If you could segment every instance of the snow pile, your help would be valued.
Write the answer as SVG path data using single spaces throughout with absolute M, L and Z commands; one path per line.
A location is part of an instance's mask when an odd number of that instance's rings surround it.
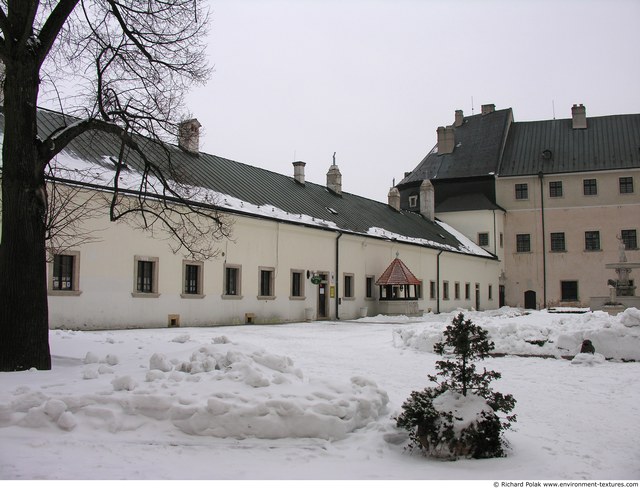
M 388 396 L 373 381 L 357 376 L 347 382 L 304 380 L 302 373 L 289 357 L 271 354 L 263 350 L 214 338 L 211 345 L 203 345 L 184 357 L 171 357 L 158 351 L 149 357 L 146 368 L 120 370 L 116 360 L 110 369 L 98 367 L 95 353 L 86 353 L 84 366 L 78 365 L 78 376 L 87 382 L 81 393 L 43 393 L 22 385 L 0 399 L 0 427 L 15 425 L 22 427 L 73 430 L 79 427 L 111 432 L 133 431 L 155 423 L 164 424 L 153 428 L 176 429 L 186 434 L 227 438 L 297 438 L 344 439 L 347 434 L 376 420 L 386 411 Z M 172 342 L 182 343 L 182 335 Z
M 611 316 L 605 312 L 597 311 L 578 315 L 549 314 L 544 312 L 526 311 L 506 307 L 498 311 L 481 313 L 464 311 L 466 318 L 470 319 L 489 332 L 489 338 L 496 345 L 493 353 L 502 354 L 534 355 L 558 357 L 579 355 L 582 342 L 586 339 L 591 340 L 597 352 L 608 359 L 640 361 L 640 310 L 631 308 L 616 316 Z M 433 345 L 442 340 L 443 321 L 449 323 L 458 312 L 436 316 L 427 313 L 423 318 L 424 322 L 393 328 L 393 342 L 396 347 L 414 349 L 427 352 L 433 352 Z
M 485 399 L 477 395 L 470 393 L 464 396 L 459 392 L 452 390 L 448 390 L 433 399 L 433 405 L 436 411 L 440 412 L 451 413 L 453 417 L 453 429 L 455 434 L 459 434 L 463 430 L 475 423 L 483 421 L 483 411 L 493 415 L 494 412 Z

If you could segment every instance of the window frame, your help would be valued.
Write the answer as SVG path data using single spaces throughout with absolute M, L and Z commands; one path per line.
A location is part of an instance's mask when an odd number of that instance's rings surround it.
M 159 265 L 159 257 L 149 256 L 135 255 L 134 258 L 133 286 L 132 297 L 137 298 L 156 298 L 161 295 L 158 291 Z M 149 291 L 144 291 L 139 288 L 139 282 L 140 264 L 138 263 L 151 263 L 151 286 Z
M 348 300 L 355 300 L 355 275 L 352 273 L 343 273 L 343 289 L 342 291 L 343 299 Z
M 58 253 L 52 254 L 49 264 L 48 289 L 48 295 L 53 296 L 79 296 L 82 292 L 79 287 L 80 251 L 65 251 Z M 59 256 L 64 256 L 72 258 L 71 271 L 71 289 L 64 289 L 54 288 L 55 278 L 56 258 Z
M 290 269 L 290 293 L 289 300 L 306 300 L 305 291 L 305 285 L 304 270 L 298 269 Z M 296 276 L 298 277 L 299 281 L 297 285 L 298 290 L 296 290 Z
M 225 299 L 243 299 L 242 290 L 242 265 L 239 265 L 224 263 L 223 268 L 223 286 L 221 298 Z M 232 294 L 228 293 L 229 291 L 229 271 L 234 269 L 235 273 L 235 288 L 236 293 Z
M 550 232 L 550 252 L 566 252 L 566 237 L 564 232 Z M 561 247 L 557 247 L 559 243 L 561 243 Z
M 446 280 L 442 282 L 443 286 L 443 300 L 449 300 L 449 281 L 446 281 Z
M 471 284 L 470 282 L 466 282 L 465 285 L 465 300 L 471 300 Z
M 602 251 L 601 247 L 600 232 L 596 230 L 585 231 L 584 251 L 589 252 L 593 252 Z
M 202 261 L 184 260 L 182 262 L 182 287 L 181 298 L 195 298 L 193 299 L 204 298 L 203 289 L 203 282 L 204 264 Z M 197 269 L 196 286 L 196 293 L 187 291 L 187 274 L 188 267 L 193 267 Z
M 454 282 L 454 299 L 456 300 L 460 300 L 460 282 L 456 282 L 458 281 Z
M 579 301 L 579 285 L 578 280 L 561 280 L 560 285 L 560 302 L 572 302 Z M 568 286 L 571 284 L 572 287 L 575 286 L 575 296 L 565 297 L 566 286 Z
M 514 187 L 515 193 L 515 200 L 527 200 L 529 199 L 528 192 L 528 183 L 516 183 Z
M 437 297 L 437 286 L 436 281 L 430 280 L 430 288 L 429 295 L 431 300 L 435 300 Z
M 583 196 L 598 196 L 598 186 L 596 178 L 589 178 L 587 179 L 583 179 Z
M 417 208 L 418 206 L 418 195 L 416 194 L 410 194 L 408 198 L 408 204 L 410 208 Z
M 365 300 L 375 300 L 375 275 L 366 275 L 365 278 Z
M 563 184 L 562 180 L 558 180 L 554 181 L 549 181 L 549 197 L 552 198 L 559 198 L 563 197 Z
M 532 252 L 531 249 L 531 234 L 516 234 L 516 253 L 528 253 Z M 525 242 L 528 245 L 524 246 Z
M 482 247 L 488 247 L 489 245 L 489 232 L 478 232 L 477 237 L 477 241 L 479 246 Z
M 275 291 L 275 267 L 270 267 L 260 266 L 258 269 L 258 294 L 257 298 L 260 300 L 272 300 L 276 298 Z M 265 283 L 265 273 L 268 273 L 268 288 L 269 286 L 268 294 L 262 293 L 265 291 L 263 287 Z
M 626 176 L 624 177 L 619 177 L 618 180 L 619 193 L 622 195 L 627 194 L 634 194 L 633 176 Z
M 620 235 L 621 240 L 625 245 L 625 250 L 638 250 L 637 239 L 637 233 L 636 229 L 622 229 Z M 627 240 L 629 240 L 630 246 L 627 246 Z M 628 233 L 628 236 L 625 237 L 625 233 Z

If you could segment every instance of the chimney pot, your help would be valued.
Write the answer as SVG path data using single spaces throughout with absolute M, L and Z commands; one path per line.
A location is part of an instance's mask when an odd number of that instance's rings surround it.
M 304 169 L 306 165 L 306 163 L 301 161 L 297 161 L 292 163 L 294 168 L 294 180 L 302 185 L 306 184 L 305 183 L 305 171 Z
M 453 126 L 449 126 L 445 127 L 442 126 L 437 128 L 437 141 L 438 155 L 449 154 L 453 152 L 455 144 L 455 139 L 454 130 Z
M 435 218 L 435 213 L 434 209 L 435 205 L 435 193 L 433 185 L 430 181 L 425 179 L 422 183 L 419 190 L 420 198 L 420 214 L 424 217 L 433 222 Z
M 481 106 L 481 113 L 482 115 L 486 115 L 494 112 L 495 110 L 495 104 L 486 104 Z
M 463 125 L 464 121 L 464 119 L 463 110 L 456 110 L 455 113 L 455 118 L 454 127 L 459 127 Z
M 199 154 L 199 138 L 201 125 L 196 118 L 187 120 L 180 123 L 178 129 L 178 146 L 185 151 L 195 155 Z
M 388 205 L 398 211 L 400 210 L 400 194 L 399 190 L 395 187 L 392 187 L 389 192 L 388 195 Z
M 586 108 L 583 104 L 577 105 L 573 103 L 572 110 L 572 129 L 587 129 Z
M 341 196 L 342 190 L 342 176 L 338 167 L 335 163 L 335 153 L 334 155 L 334 164 L 331 165 L 327 173 L 326 178 L 327 183 L 326 185 L 329 190 Z

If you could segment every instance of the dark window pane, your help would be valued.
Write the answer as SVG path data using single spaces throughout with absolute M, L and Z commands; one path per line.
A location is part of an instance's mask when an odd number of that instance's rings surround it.
M 593 251 L 600 250 L 600 244 L 599 231 L 586 231 L 585 234 L 585 250 Z
M 189 265 L 188 263 L 185 267 L 185 285 L 184 294 L 198 294 L 200 290 L 198 289 L 199 275 L 199 265 Z
M 562 231 L 558 233 L 551 233 L 551 251 L 566 251 L 565 244 L 565 235 Z
M 138 263 L 137 288 L 137 291 L 143 293 L 153 293 L 153 261 L 144 261 L 140 260 Z
M 66 290 L 68 291 L 73 290 L 73 273 L 74 255 L 54 255 L 53 272 L 53 290 Z

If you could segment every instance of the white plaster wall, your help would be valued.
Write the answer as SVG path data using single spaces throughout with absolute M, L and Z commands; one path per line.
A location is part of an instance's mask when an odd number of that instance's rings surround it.
M 72 296 L 49 295 L 50 324 L 52 328 L 100 329 L 105 328 L 168 327 L 169 315 L 178 315 L 181 327 L 244 324 L 249 313 L 257 324 L 275 323 L 306 320 L 306 309 L 312 309 L 314 319 L 318 308 L 318 286 L 311 283 L 306 272 L 326 272 L 336 295 L 329 299 L 329 318 L 336 318 L 336 313 L 341 320 L 358 318 L 364 306 L 369 316 L 377 314 L 378 287 L 374 287 L 374 300 L 365 298 L 365 279 L 372 274 L 377 280 L 397 254 L 419 279 L 423 280 L 423 297 L 419 302 L 419 309 L 436 311 L 439 303 L 429 297 L 429 281 L 437 279 L 437 250 L 368 237 L 294 225 L 270 220 L 235 215 L 232 238 L 219 242 L 220 256 L 203 263 L 202 298 L 182 298 L 183 255 L 172 253 L 167 241 L 123 223 L 112 223 L 104 216 L 88 223 L 87 227 L 95 229 L 100 241 L 82 245 L 72 249 L 79 252 L 79 293 Z M 499 263 L 494 260 L 447 252 L 440 254 L 440 288 L 444 280 L 450 281 L 450 300 L 444 300 L 441 293 L 440 311 L 474 307 L 475 302 L 464 299 L 464 282 L 480 283 L 482 309 L 497 308 Z M 131 296 L 135 286 L 134 259 L 136 255 L 158 259 L 158 297 Z M 241 297 L 223 297 L 224 270 L 225 264 L 241 266 Z M 266 299 L 259 298 L 259 267 L 274 268 L 274 298 Z M 290 297 L 291 269 L 303 271 L 304 297 L 300 299 Z M 344 297 L 344 273 L 353 274 L 354 298 Z M 461 299 L 454 300 L 454 281 L 461 282 Z M 493 286 L 493 301 L 486 297 L 489 283 Z M 336 275 L 336 241 L 339 246 L 338 271 Z

